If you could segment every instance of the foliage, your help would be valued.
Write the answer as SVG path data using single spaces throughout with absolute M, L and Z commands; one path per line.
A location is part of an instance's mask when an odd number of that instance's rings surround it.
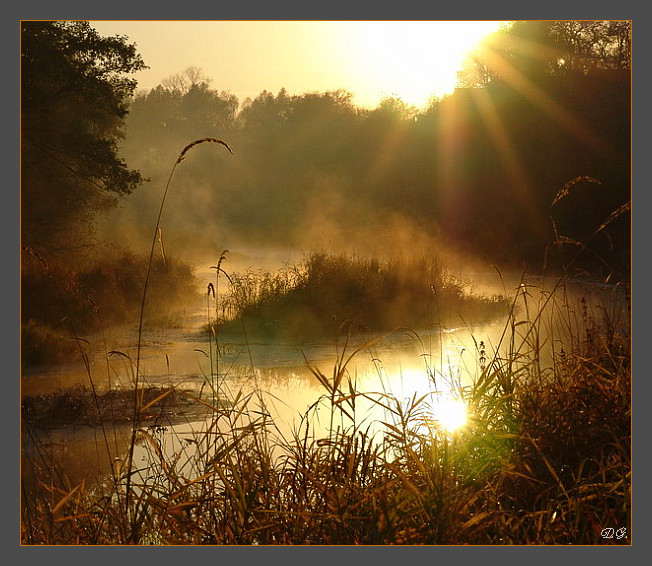
M 225 135 L 239 157 L 234 161 L 225 156 L 213 167 L 199 157 L 187 170 L 170 222 L 176 233 L 186 234 L 199 225 L 206 237 L 188 244 L 211 253 L 219 243 L 235 239 L 248 245 L 282 246 L 310 250 L 328 248 L 355 254 L 362 249 L 378 256 L 390 249 L 397 257 L 415 249 L 449 248 L 506 267 L 542 269 L 541 258 L 547 256 L 547 269 L 562 269 L 551 218 L 575 241 L 599 228 L 611 212 L 628 203 L 631 197 L 630 145 L 631 129 L 631 74 L 626 62 L 627 22 L 554 22 L 518 22 L 500 37 L 512 38 L 501 54 L 501 73 L 480 89 L 464 88 L 424 109 L 410 108 L 398 99 L 386 98 L 376 109 L 358 109 L 345 91 L 293 95 L 282 89 L 276 93 L 265 91 L 240 105 L 227 93 L 199 81 L 204 91 L 190 112 L 179 113 L 192 82 L 187 79 L 185 90 L 163 85 L 136 98 L 130 114 L 125 153 L 149 177 L 161 179 L 176 151 L 190 136 Z M 594 236 L 577 267 L 605 279 L 613 272 L 621 277 L 629 271 L 628 213 Z M 600 181 L 585 192 L 577 185 L 573 198 L 551 210 L 550 204 L 564 185 L 581 176 Z M 141 200 L 133 199 L 134 213 L 155 206 L 143 193 Z M 553 53 L 563 53 L 565 69 L 552 70 Z M 555 51 L 565 41 L 575 55 Z M 218 114 L 218 119 L 195 119 Z
M 313 337 L 335 337 L 341 332 L 387 332 L 399 327 L 428 328 L 435 322 L 453 327 L 466 319 L 479 322 L 492 320 L 504 311 L 504 301 L 499 297 L 478 296 L 468 292 L 462 282 L 444 272 L 443 267 L 436 261 L 429 259 L 383 261 L 322 253 L 314 253 L 306 257 L 301 264 L 283 269 L 275 274 L 250 272 L 243 274 L 232 273 L 229 279 L 229 292 L 219 303 L 220 323 L 226 323 L 225 330 L 237 331 L 241 324 L 245 325 L 250 336 L 259 334 L 303 340 Z
M 118 154 L 118 142 L 122 136 L 123 121 L 128 111 L 128 100 L 137 82 L 123 75 L 142 69 L 144 65 L 134 46 L 125 43 L 125 37 L 102 38 L 86 22 L 22 21 L 21 26 L 21 223 L 23 244 L 40 251 L 52 251 L 62 247 L 78 246 L 81 240 L 87 240 L 89 225 L 97 211 L 113 202 L 113 195 L 127 194 L 143 181 L 138 171 L 130 170 Z
M 502 338 L 496 346 L 476 340 L 477 358 L 467 369 L 471 384 L 453 388 L 468 407 L 469 423 L 458 431 L 446 431 L 431 406 L 441 376 L 449 377 L 450 367 L 427 366 L 433 391 L 405 400 L 390 393 L 359 390 L 350 363 L 369 343 L 350 351 L 346 342 L 329 376 L 307 363 L 323 392 L 288 434 L 272 418 L 262 389 L 229 391 L 211 370 L 212 399 L 197 393 L 193 403 L 210 413 L 200 426 L 182 437 L 157 409 L 176 394 L 144 388 L 140 368 L 140 337 L 145 300 L 156 301 L 156 277 L 176 268 L 169 257 L 154 263 L 155 234 L 146 275 L 141 272 L 142 258 L 126 255 L 85 263 L 42 258 L 38 244 L 64 246 L 85 232 L 88 221 L 112 193 L 127 193 L 140 178 L 114 157 L 124 100 L 134 84 L 97 70 L 134 71 L 142 64 L 122 39 L 101 40 L 84 23 L 24 22 L 24 179 L 28 192 L 23 254 L 23 332 L 37 341 L 49 342 L 65 325 L 82 328 L 92 314 L 140 308 L 139 350 L 130 398 L 131 427 L 128 455 L 112 459 L 109 438 L 116 398 L 94 391 L 69 392 L 25 403 L 25 466 L 22 473 L 21 543 L 36 544 L 629 544 L 628 538 L 605 539 L 605 527 L 631 534 L 631 311 L 627 284 L 607 287 L 614 302 L 590 310 L 584 298 L 579 307 L 567 301 L 565 280 L 535 291 L 523 280 L 512 298 Z M 414 218 L 424 234 L 440 235 L 487 258 L 536 259 L 545 247 L 605 237 L 589 250 L 603 276 L 627 268 L 629 241 L 622 227 L 628 219 L 629 77 L 618 73 L 585 73 L 598 58 L 603 66 L 621 68 L 629 50 L 625 30 L 584 23 L 578 27 L 525 22 L 511 31 L 546 48 L 571 50 L 539 62 L 511 50 L 506 74 L 481 93 L 463 90 L 418 114 L 391 99 L 372 112 L 358 111 L 344 92 L 297 96 L 262 94 L 234 118 L 235 98 L 214 92 L 195 70 L 142 97 L 141 116 L 158 100 L 172 119 L 141 122 L 152 127 L 130 151 L 140 149 L 150 165 L 168 158 L 156 153 L 156 135 L 166 131 L 171 146 L 185 147 L 177 162 L 197 143 L 219 140 L 203 129 L 194 136 L 180 117 L 199 115 L 214 127 L 232 127 L 234 144 L 246 157 L 223 177 L 195 160 L 203 184 L 240 189 L 220 192 L 220 206 L 208 195 L 204 209 L 214 223 L 218 209 L 232 222 L 243 217 L 246 232 L 256 226 L 270 243 L 308 231 L 321 242 L 326 228 L 337 222 L 345 239 L 365 226 L 381 248 L 393 248 L 394 258 L 417 243 L 412 231 L 399 246 L 399 219 Z M 296 270 L 231 277 L 232 303 L 218 300 L 223 315 L 273 323 L 305 336 L 351 322 L 370 329 L 402 324 L 410 312 L 426 312 L 425 324 L 443 326 L 468 302 L 459 283 L 446 277 L 437 263 L 364 260 L 316 253 Z M 35 426 L 59 424 L 63 415 L 98 422 L 97 453 L 110 463 L 99 483 L 72 483 Z M 359 412 L 362 402 L 371 402 L 384 415 L 371 423 Z M 573 256 L 561 266 L 597 268 Z M 178 265 L 183 297 L 191 272 Z M 35 72 L 40 61 L 61 62 L 61 83 L 53 63 Z M 489 312 L 502 301 L 479 299 Z M 163 287 L 162 306 L 176 293 Z M 44 197 L 51 184 L 57 203 Z M 596 207 L 594 189 L 605 199 Z M 83 119 L 72 120 L 77 104 Z
M 119 153 L 119 143 L 124 137 L 124 123 L 137 81 L 128 76 L 146 67 L 134 46 L 123 37 L 101 37 L 86 21 L 22 21 L 21 27 L 21 346 L 23 366 L 58 361 L 79 350 L 75 342 L 80 334 L 98 329 L 98 322 L 108 325 L 122 323 L 137 312 L 143 280 L 143 259 L 128 251 L 116 251 L 110 244 L 99 242 L 95 232 L 95 223 L 99 217 L 143 182 L 140 172 L 129 168 Z M 159 322 L 171 323 L 180 298 L 191 301 L 195 292 L 190 268 L 171 258 L 164 259 L 155 266 Z
M 527 80 L 539 82 L 546 76 L 588 75 L 606 71 L 625 71 L 631 69 L 631 20 L 555 20 L 541 21 L 533 20 L 512 22 L 491 36 L 466 63 L 458 76 L 462 85 L 470 87 L 485 86 L 496 81 L 510 81 L 510 75 L 518 74 Z
M 84 265 L 66 264 L 59 262 L 46 263 L 25 252 L 21 269 L 22 280 L 21 337 L 21 367 L 64 361 L 78 356 L 79 350 L 76 340 L 89 333 L 136 318 L 141 303 L 146 258 L 137 254 L 102 248 L 101 259 Z M 182 310 L 197 299 L 196 280 L 188 265 L 170 258 L 165 262 L 160 258 L 154 263 L 149 302 L 150 310 L 146 320 L 148 325 L 172 326 Z
M 198 131 L 204 135 L 222 133 L 234 127 L 238 103 L 236 97 L 228 92 L 212 90 L 208 80 L 198 76 L 190 68 L 185 71 L 192 77 L 186 80 L 184 75 L 172 77 L 156 88 L 146 92 L 140 92 L 135 95 L 131 104 L 127 131 L 129 135 L 124 146 L 124 152 L 128 154 L 142 152 L 140 159 L 146 163 L 151 160 L 162 159 L 166 151 L 178 152 L 180 145 L 179 140 L 196 139 Z

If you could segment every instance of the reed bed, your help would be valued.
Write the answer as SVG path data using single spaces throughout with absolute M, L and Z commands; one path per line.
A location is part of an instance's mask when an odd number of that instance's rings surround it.
M 473 361 L 458 364 L 468 379 L 450 373 L 449 365 L 433 361 L 424 368 L 435 392 L 446 382 L 467 408 L 467 423 L 451 432 L 433 410 L 432 393 L 401 399 L 388 390 L 359 390 L 352 364 L 374 344 L 344 345 L 328 375 L 305 360 L 324 393 L 306 409 L 302 419 L 289 430 L 272 416 L 269 397 L 260 387 L 227 389 L 220 366 L 219 318 L 222 301 L 217 290 L 223 255 L 217 265 L 212 297 L 216 301 L 214 319 L 208 304 L 207 322 L 211 368 L 206 375 L 211 394 L 187 393 L 187 398 L 207 412 L 201 422 L 171 423 L 162 412 L 154 423 L 145 418 L 176 391 L 168 390 L 148 398 L 146 380 L 140 370 L 140 346 L 147 292 L 165 198 L 175 169 L 195 145 L 208 142 L 228 145 L 215 138 L 204 138 L 185 146 L 171 171 L 157 218 L 141 302 L 138 355 L 133 363 L 130 422 L 123 450 L 112 451 L 111 427 L 100 417 L 97 447 L 105 448 L 110 469 L 96 481 L 72 481 L 26 419 L 24 425 L 36 452 L 22 476 L 21 543 L 27 545 L 505 545 L 509 544 L 570 545 L 631 544 L 631 310 L 626 286 L 610 286 L 599 302 L 587 294 L 576 304 L 565 281 L 529 283 L 525 278 L 499 302 L 505 322 L 502 336 L 496 344 L 474 336 Z M 342 316 L 349 320 L 376 310 L 349 311 L 365 300 L 387 301 L 389 289 L 427 288 L 427 297 L 419 290 L 417 304 L 425 309 L 427 324 L 444 326 L 445 310 L 459 293 L 431 271 L 391 269 L 382 264 L 312 256 L 302 270 L 260 280 L 230 280 L 239 322 L 267 318 L 299 308 L 304 296 L 324 307 L 283 326 L 322 329 Z M 362 401 L 376 405 L 382 416 L 371 421 L 359 412 Z M 105 411 L 89 370 L 96 412 Z M 385 308 L 379 325 L 396 322 Z M 340 310 L 347 297 L 355 297 L 345 310 Z
M 505 301 L 500 295 L 481 295 L 472 292 L 460 278 L 446 272 L 440 262 L 430 257 L 422 257 L 384 260 L 340 254 L 329 254 L 321 252 L 307 255 L 302 262 L 282 269 L 274 273 L 250 271 L 243 274 L 232 273 L 229 278 L 229 293 L 221 303 L 216 318 L 225 331 L 237 332 L 244 321 L 250 335 L 291 339 L 332 338 L 344 329 L 356 333 L 390 331 L 398 327 L 429 328 L 434 322 L 446 326 L 460 325 L 465 318 L 479 323 L 491 321 L 504 313 Z
M 557 545 L 629 544 L 631 540 L 631 359 L 627 298 L 619 287 L 612 287 L 612 295 L 598 303 L 586 297 L 571 305 L 563 280 L 535 295 L 532 285 L 521 284 L 512 296 L 501 341 L 492 345 L 478 339 L 473 363 L 464 366 L 472 382 L 457 391 L 467 405 L 467 424 L 451 433 L 439 423 L 427 396 L 399 399 L 390 392 L 358 391 L 350 365 L 368 346 L 344 348 L 328 376 L 310 366 L 324 392 L 289 434 L 273 420 L 262 390 L 230 392 L 220 388 L 216 393 L 230 403 L 218 403 L 198 395 L 193 400 L 209 411 L 204 424 L 182 434 L 172 427 L 136 428 L 136 444 L 148 465 L 119 466 L 98 486 L 66 484 L 64 469 L 36 496 L 23 500 L 22 543 L 31 544 L 303 545 L 475 544 L 490 545 L 519 544 Z M 358 413 L 362 399 L 380 407 L 384 416 L 371 424 Z M 314 426 L 317 407 L 328 410 L 329 420 L 327 430 Z M 431 367 L 433 383 L 445 377 L 446 367 Z M 131 474 L 129 508 L 125 508 L 126 470 Z

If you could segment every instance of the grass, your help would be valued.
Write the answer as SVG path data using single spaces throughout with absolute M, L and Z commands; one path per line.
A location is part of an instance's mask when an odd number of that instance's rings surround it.
M 195 398 L 209 413 L 205 424 L 193 430 L 191 440 L 172 429 L 160 434 L 141 426 L 136 429 L 137 444 L 147 455 L 148 465 L 132 469 L 130 512 L 125 509 L 126 477 L 113 475 L 100 491 L 84 484 L 51 486 L 38 498 L 23 501 L 23 544 L 233 544 L 237 545 L 348 544 L 540 544 L 630 544 L 631 525 L 631 357 L 627 300 L 616 286 L 609 300 L 586 299 L 573 303 L 562 280 L 540 294 L 526 282 L 513 293 L 502 339 L 496 345 L 477 341 L 474 361 L 463 366 L 470 380 L 458 390 L 469 408 L 467 425 L 450 434 L 436 419 L 428 396 L 400 399 L 387 392 L 358 391 L 350 364 L 368 345 L 343 348 L 329 376 L 310 366 L 324 393 L 289 434 L 273 420 L 261 390 L 230 392 L 230 403 L 217 405 Z M 375 403 L 384 416 L 371 423 L 359 412 L 362 401 Z M 326 432 L 316 424 L 318 406 L 330 416 Z M 603 529 L 626 529 L 626 538 L 603 538 Z M 443 376 L 447 368 L 432 366 L 432 380 Z
M 140 349 L 148 287 L 164 201 L 176 167 L 195 144 L 222 141 L 208 137 L 185 146 L 171 172 L 159 211 L 140 304 L 138 354 L 132 367 L 128 435 L 125 449 L 112 458 L 110 432 L 117 413 L 114 393 L 101 394 L 96 387 L 81 342 L 77 344 L 86 364 L 91 390 L 64 392 L 49 399 L 49 406 L 26 402 L 23 423 L 36 453 L 22 468 L 21 543 L 28 545 L 269 545 L 514 544 L 565 545 L 630 544 L 631 534 L 631 311 L 627 286 L 611 286 L 609 297 L 597 299 L 587 292 L 575 303 L 565 279 L 534 285 L 525 280 L 505 299 L 480 299 L 479 312 L 495 314 L 494 308 L 504 308 L 504 331 L 496 344 L 474 338 L 473 362 L 461 360 L 454 376 L 449 365 L 432 361 L 425 369 L 433 390 L 448 382 L 467 407 L 467 424 L 453 432 L 445 428 L 435 412 L 431 391 L 401 400 L 389 390 L 367 391 L 359 389 L 352 361 L 374 345 L 345 340 L 329 376 L 305 360 L 323 392 L 289 431 L 270 413 L 270 397 L 259 387 L 230 391 L 220 377 L 219 322 L 229 318 L 257 330 L 278 319 L 282 333 L 319 334 L 341 328 L 375 330 L 415 321 L 413 313 L 427 313 L 418 323 L 443 328 L 467 303 L 460 285 L 446 277 L 436 263 L 391 264 L 317 254 L 300 266 L 277 275 L 230 277 L 231 301 L 216 293 L 224 253 L 216 267 L 216 283 L 207 291 L 211 396 L 184 396 L 206 413 L 202 423 L 181 427 L 166 419 L 165 404 L 183 391 L 147 389 L 140 371 Z M 97 450 L 105 446 L 109 467 L 98 481 L 71 481 L 64 466 L 40 440 L 36 426 L 54 425 L 63 412 L 98 422 Z M 379 410 L 373 421 L 360 407 L 366 402 Z M 155 427 L 145 417 L 156 413 Z M 215 300 L 213 319 L 209 296 Z
M 77 358 L 79 353 L 77 338 L 116 325 L 132 323 L 140 308 L 142 287 L 144 282 L 143 265 L 145 258 L 138 254 L 105 250 L 101 258 L 86 265 L 74 267 L 60 260 L 50 259 L 47 263 L 36 260 L 31 254 L 25 253 L 22 259 L 21 282 L 21 364 L 23 368 L 67 361 Z M 164 262 L 162 258 L 155 258 L 151 267 L 149 298 L 150 309 L 144 323 L 149 327 L 169 327 L 174 325 L 195 294 L 199 300 L 196 282 L 190 266 L 169 256 Z
M 132 422 L 134 391 L 130 388 L 99 390 L 81 385 L 71 387 L 55 391 L 50 393 L 23 397 L 21 404 L 22 423 L 27 428 L 45 430 L 62 426 L 99 426 Z M 147 386 L 142 389 L 142 402 L 147 409 L 142 410 L 143 421 L 161 420 L 168 424 L 180 419 L 185 420 L 189 411 L 194 411 L 202 406 L 194 402 L 190 392 L 174 388 Z
M 237 332 L 244 323 L 249 336 L 279 337 L 293 339 L 332 338 L 342 332 L 387 332 L 399 327 L 431 328 L 434 323 L 449 327 L 463 325 L 466 318 L 477 323 L 492 321 L 505 311 L 505 300 L 498 296 L 481 296 L 469 292 L 462 281 L 446 272 L 437 261 L 427 258 L 384 261 L 351 256 L 313 253 L 298 265 L 287 267 L 275 273 L 250 271 L 243 274 L 231 273 L 229 294 L 220 304 L 219 319 L 224 332 Z

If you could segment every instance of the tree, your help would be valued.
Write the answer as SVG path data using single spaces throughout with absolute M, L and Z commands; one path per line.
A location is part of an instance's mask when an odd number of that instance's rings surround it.
M 252 100 L 248 98 L 244 101 L 242 110 L 239 115 L 240 122 L 244 128 L 262 129 L 269 129 L 271 125 L 278 125 L 286 122 L 290 112 L 292 97 L 291 98 L 283 87 L 276 96 L 267 90 L 263 90 L 256 98 Z
M 186 123 L 187 135 L 191 138 L 201 131 L 206 131 L 210 135 L 223 135 L 225 131 L 234 128 L 239 103 L 236 96 L 226 91 L 219 92 L 209 88 L 208 83 L 196 83 L 191 86 L 181 100 L 181 117 Z
M 23 21 L 21 25 L 21 233 L 23 246 L 43 252 L 67 249 L 87 240 L 96 212 L 113 204 L 117 196 L 129 193 L 143 181 L 139 172 L 128 168 L 118 154 L 118 142 L 122 139 L 124 120 L 127 114 L 129 98 L 135 89 L 136 81 L 125 76 L 146 67 L 133 46 L 128 44 L 123 36 L 101 37 L 84 21 Z
M 187 144 L 187 140 L 205 137 L 224 137 L 236 127 L 236 120 L 239 104 L 237 97 L 228 91 L 220 91 L 210 88 L 210 82 L 198 67 L 189 67 L 185 71 L 170 76 L 148 92 L 140 92 L 135 95 L 130 106 L 127 127 L 129 133 L 123 146 L 123 152 L 131 161 L 144 169 L 165 168 L 168 163 L 176 158 L 180 148 Z
M 586 74 L 597 69 L 610 70 L 627 70 L 631 68 L 631 21 L 580 21 L 572 20 L 570 21 L 555 21 L 550 24 L 549 33 L 549 39 L 551 46 L 557 50 L 558 55 L 556 68 L 558 72 L 572 72 L 580 74 Z
M 172 93 L 176 93 L 184 95 L 192 88 L 198 85 L 205 85 L 207 88 L 210 84 L 211 80 L 205 76 L 202 70 L 199 67 L 191 66 L 186 68 L 183 72 L 172 75 L 163 80 L 160 85 L 163 89 Z
M 462 87 L 482 87 L 516 73 L 537 81 L 543 77 L 575 75 L 584 75 L 604 71 L 628 71 L 631 67 L 631 22 L 626 20 L 553 20 L 549 21 L 516 21 L 494 33 L 468 61 L 457 77 Z

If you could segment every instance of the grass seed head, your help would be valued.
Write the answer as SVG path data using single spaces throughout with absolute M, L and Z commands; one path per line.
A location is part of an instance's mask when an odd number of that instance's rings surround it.
M 208 137 L 199 139 L 192 142 L 185 147 L 180 154 L 177 161 L 177 164 L 181 162 L 185 157 L 188 151 L 197 145 L 204 143 L 217 143 L 223 145 L 233 156 L 233 151 L 227 143 L 217 138 Z

